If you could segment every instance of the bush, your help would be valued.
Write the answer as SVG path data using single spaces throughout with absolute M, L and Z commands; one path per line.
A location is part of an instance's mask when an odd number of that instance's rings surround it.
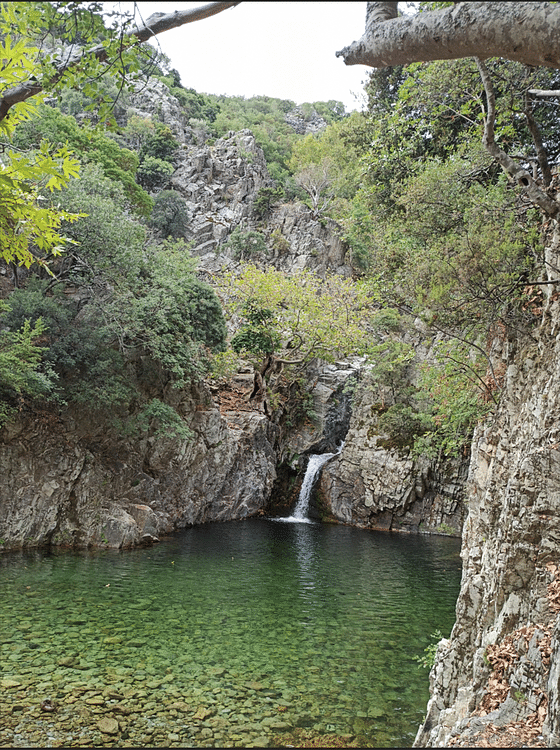
M 27 318 L 20 327 L 14 330 L 3 329 L 0 333 L 0 399 L 0 426 L 10 418 L 15 411 L 9 402 L 18 397 L 32 397 L 45 396 L 53 392 L 56 377 L 50 368 L 41 368 L 42 355 L 46 348 L 41 345 L 46 326 L 39 316 L 33 324 Z M 3 301 L 0 305 L 0 315 L 3 319 L 5 314 L 10 312 L 10 307 Z M 3 327 L 9 321 L 1 320 Z
M 140 151 L 140 162 L 149 157 L 165 161 L 170 161 L 179 148 L 179 144 L 173 135 L 169 127 L 160 122 L 154 122 L 154 134 L 149 134 L 144 140 L 143 144 Z
M 258 217 L 262 219 L 268 216 L 274 205 L 277 202 L 281 199 L 283 192 L 280 188 L 263 187 L 259 189 L 256 197 L 253 203 L 254 210 Z
M 285 253 L 289 251 L 291 247 L 289 242 L 286 238 L 281 232 L 279 228 L 276 228 L 271 235 L 271 243 L 274 250 L 278 253 Z
M 138 182 L 147 190 L 153 191 L 166 185 L 174 172 L 174 168 L 172 164 L 157 157 L 148 156 L 143 159 L 138 169 L 137 174 Z
M 175 190 L 164 190 L 157 195 L 154 200 L 154 208 L 148 224 L 156 230 L 161 237 L 166 238 L 171 237 L 177 239 L 185 236 L 190 219 L 184 200 Z
M 134 152 L 119 146 L 104 133 L 88 126 L 80 127 L 72 116 L 64 115 L 58 111 L 43 105 L 39 110 L 39 116 L 29 121 L 21 123 L 14 136 L 14 142 L 17 147 L 25 149 L 39 147 L 43 140 L 47 140 L 51 145 L 66 144 L 84 164 L 93 163 L 102 168 L 104 175 L 121 184 L 125 194 L 135 212 L 142 216 L 148 216 L 151 212 L 154 203 L 136 182 L 135 177 L 139 162 L 138 156 Z
M 235 259 L 244 260 L 258 254 L 263 254 L 267 251 L 266 240 L 263 234 L 257 231 L 249 230 L 243 233 L 240 228 L 236 228 L 229 237 L 225 245 L 224 249 L 230 251 Z

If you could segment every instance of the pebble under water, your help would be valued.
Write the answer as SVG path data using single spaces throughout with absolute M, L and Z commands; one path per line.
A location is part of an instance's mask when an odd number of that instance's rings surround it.
M 0 746 L 269 747 L 314 742 L 316 746 L 410 747 L 425 711 L 428 695 L 428 670 L 419 668 L 414 656 L 422 654 L 434 629 L 450 634 L 460 581 L 459 540 L 445 537 L 398 535 L 333 525 L 280 523 L 260 518 L 242 522 L 201 526 L 173 535 L 156 547 L 140 550 L 9 554 L 0 558 L 0 687 Z

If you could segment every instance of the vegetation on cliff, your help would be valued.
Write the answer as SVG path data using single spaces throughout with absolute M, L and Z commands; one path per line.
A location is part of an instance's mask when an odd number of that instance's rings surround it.
M 184 240 L 191 219 L 180 196 L 168 188 L 180 144 L 159 117 L 145 118 L 127 112 L 127 92 L 137 76 L 155 75 L 176 99 L 199 142 L 215 139 L 234 129 L 251 128 L 263 150 L 274 184 L 255 195 L 255 211 L 264 227 L 277 202 L 301 200 L 315 221 L 333 218 L 341 225 L 355 272 L 354 282 L 313 282 L 298 276 L 299 283 L 274 270 L 247 269 L 235 282 L 238 307 L 229 311 L 233 351 L 291 363 L 352 353 L 367 354 L 375 365 L 370 379 L 380 395 L 380 423 L 393 444 L 429 454 L 462 452 L 476 421 L 498 401 L 503 375 L 493 350 L 513 332 L 530 330 L 538 304 L 543 251 L 540 241 L 540 214 L 504 175 L 481 141 L 488 136 L 488 96 L 495 96 L 494 138 L 550 185 L 554 180 L 549 164 L 558 158 L 556 113 L 549 100 L 529 93 L 558 87 L 558 72 L 492 59 L 484 69 L 492 79 L 481 79 L 480 66 L 468 60 L 438 61 L 376 71 L 370 75 L 368 111 L 346 115 L 338 102 L 303 104 L 298 113 L 306 121 L 320 116 L 328 126 L 313 134 L 299 136 L 288 123 L 295 103 L 266 97 L 219 97 L 188 90 L 165 57 L 141 46 L 123 52 L 116 75 L 101 76 L 100 59 L 92 54 L 79 68 L 52 75 L 62 44 L 102 42 L 117 60 L 118 42 L 95 12 L 56 2 L 42 15 L 43 2 L 2 6 L 5 54 L 14 62 L 2 71 L 4 87 L 17 86 L 34 74 L 42 80 L 35 97 L 19 101 L 1 121 L 6 148 L 0 181 L 3 196 L 2 252 L 16 287 L 2 312 L 2 356 L 19 358 L 21 368 L 3 369 L 4 414 L 29 400 L 84 404 L 102 410 L 118 404 L 121 425 L 136 417 L 153 398 L 165 400 L 166 388 L 205 376 L 213 353 L 226 349 L 226 331 L 222 308 L 213 290 L 199 279 Z M 266 234 L 237 228 L 226 245 L 237 260 L 254 262 L 265 256 Z M 411 345 L 403 341 L 420 330 L 438 338 L 429 367 L 410 380 Z M 111 96 L 118 120 L 107 129 Z M 342 307 L 347 315 L 345 327 L 336 322 Z M 283 238 L 276 232 L 270 240 L 274 248 Z

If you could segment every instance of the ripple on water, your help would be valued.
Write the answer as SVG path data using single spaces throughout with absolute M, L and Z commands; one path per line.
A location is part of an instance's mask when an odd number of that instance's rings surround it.
M 1 557 L 0 654 L 3 700 L 0 704 L 0 745 L 5 746 L 93 745 L 132 746 L 274 746 L 332 734 L 348 746 L 410 746 L 425 709 L 428 683 L 426 671 L 418 669 L 414 656 L 422 653 L 434 629 L 450 632 L 460 577 L 459 541 L 446 538 L 399 536 L 335 526 L 254 521 L 194 528 L 176 535 L 156 548 L 126 552 L 24 554 Z M 41 706 L 47 697 L 56 706 L 54 713 Z

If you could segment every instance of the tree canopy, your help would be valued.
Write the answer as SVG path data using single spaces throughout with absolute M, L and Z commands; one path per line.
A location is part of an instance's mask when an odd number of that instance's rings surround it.
M 67 241 L 60 229 L 63 222 L 77 218 L 54 207 L 44 208 L 39 205 L 42 191 L 62 189 L 78 172 L 78 161 L 65 145 L 54 148 L 44 139 L 34 153 L 23 153 L 9 144 L 20 125 L 30 119 L 47 95 L 55 95 L 65 90 L 79 87 L 89 98 L 101 121 L 110 116 L 111 101 L 103 87 L 103 75 L 108 69 L 118 81 L 121 89 L 131 86 L 142 69 L 142 58 L 146 53 L 139 43 L 166 29 L 201 19 L 235 6 L 236 2 L 217 2 L 189 11 L 180 11 L 163 17 L 158 13 L 143 25 L 131 27 L 132 17 L 114 15 L 111 29 L 105 25 L 99 3 L 84 8 L 79 3 L 57 2 L 2 3 L 0 15 L 0 55 L 6 62 L 0 71 L 0 136 L 3 142 L 3 153 L 0 162 L 0 256 L 8 261 L 28 266 L 35 262 L 45 263 L 47 256 L 59 254 Z M 159 164 L 146 165 L 143 171 L 145 183 L 160 180 L 167 167 Z M 151 210 L 150 200 L 145 201 L 135 182 L 128 179 L 129 189 L 138 193 L 144 214 Z M 121 172 L 123 181 L 127 179 L 125 172 Z M 80 151 L 82 144 L 73 143 Z

